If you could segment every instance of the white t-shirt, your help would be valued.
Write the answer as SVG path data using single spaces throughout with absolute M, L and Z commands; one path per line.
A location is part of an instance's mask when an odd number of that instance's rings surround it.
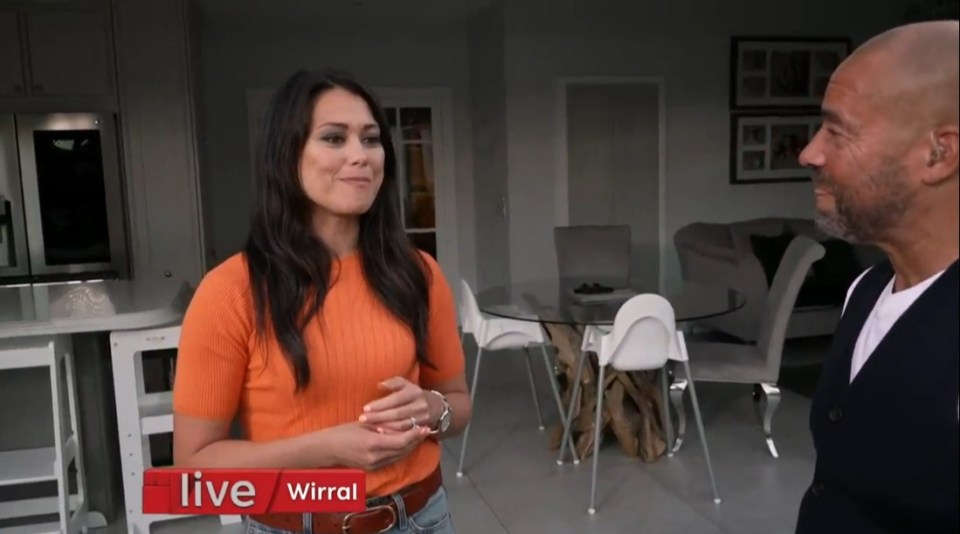
M 945 271 L 945 269 L 912 287 L 895 293 L 893 291 L 895 276 L 892 277 L 875 304 L 860 333 L 854 349 L 851 365 L 850 381 L 852 381 L 887 333 L 902 315 Z M 851 295 L 860 281 L 870 270 L 869 268 L 855 280 L 848 290 L 844 306 L 844 312 Z

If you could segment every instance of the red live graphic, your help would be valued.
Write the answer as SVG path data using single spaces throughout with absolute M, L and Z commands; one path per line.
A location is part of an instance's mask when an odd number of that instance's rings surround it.
M 365 473 L 361 470 L 279 470 L 257 469 L 193 469 L 153 468 L 145 471 L 143 481 L 143 514 L 236 515 L 272 513 L 301 513 L 305 512 L 328 513 L 364 511 L 365 507 Z

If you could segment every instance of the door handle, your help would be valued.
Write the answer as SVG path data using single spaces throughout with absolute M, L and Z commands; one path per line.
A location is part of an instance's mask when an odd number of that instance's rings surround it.
M 7 261 L 7 265 L 0 265 L 0 267 L 16 266 L 17 264 L 15 241 L 13 222 L 12 203 L 7 200 L 2 200 L 2 210 L 0 210 L 0 246 L 6 245 L 8 249 Z M 7 228 L 7 237 L 5 241 L 3 228 Z

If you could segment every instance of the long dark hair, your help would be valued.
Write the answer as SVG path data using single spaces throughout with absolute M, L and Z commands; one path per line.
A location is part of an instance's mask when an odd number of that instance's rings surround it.
M 302 330 L 320 313 L 330 282 L 333 255 L 312 230 L 311 220 L 314 206 L 303 190 L 299 178 L 300 159 L 309 135 L 315 101 L 325 91 L 337 87 L 363 98 L 379 126 L 380 138 L 385 154 L 383 181 L 371 208 L 360 217 L 359 251 L 364 276 L 384 306 L 408 326 L 415 340 L 416 358 L 427 366 L 426 347 L 428 315 L 428 269 L 403 229 L 396 189 L 396 155 L 385 113 L 375 98 L 347 73 L 325 70 L 318 72 L 298 71 L 289 78 L 273 97 L 266 114 L 257 149 L 256 173 L 259 183 L 259 194 L 245 250 L 253 294 L 258 332 L 263 336 L 269 330 L 267 318 L 285 357 L 293 366 L 298 392 L 310 382 L 310 371 Z

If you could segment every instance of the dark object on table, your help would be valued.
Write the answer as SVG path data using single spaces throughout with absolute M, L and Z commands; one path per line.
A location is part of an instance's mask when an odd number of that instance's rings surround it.
M 596 283 L 588 284 L 584 283 L 579 286 L 573 290 L 574 293 L 587 295 L 594 294 L 605 294 L 613 292 L 613 288 Z

